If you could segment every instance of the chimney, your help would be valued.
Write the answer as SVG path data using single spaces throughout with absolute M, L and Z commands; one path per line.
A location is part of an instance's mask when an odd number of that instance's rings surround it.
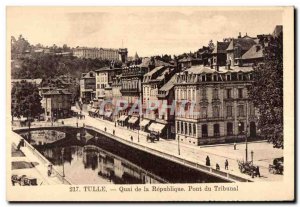
M 241 32 L 239 32 L 239 34 L 238 38 L 241 38 Z

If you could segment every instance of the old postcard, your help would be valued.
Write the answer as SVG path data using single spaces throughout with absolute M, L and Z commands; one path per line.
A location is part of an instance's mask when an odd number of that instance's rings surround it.
M 19 7 L 7 7 L 7 155 L 7 201 L 259 201 L 294 201 L 294 193 L 294 11 L 293 7 Z

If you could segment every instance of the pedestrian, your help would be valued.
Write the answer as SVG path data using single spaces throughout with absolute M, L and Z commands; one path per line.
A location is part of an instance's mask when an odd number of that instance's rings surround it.
M 62 119 L 62 125 L 64 125 L 64 121 Z
M 113 135 L 115 135 L 115 130 L 113 130 Z
M 116 123 L 115 121 L 115 128 L 117 124 Z
M 206 158 L 206 166 L 210 166 L 210 159 L 208 155 Z
M 131 136 L 131 140 L 133 143 L 133 136 Z
M 236 143 L 234 141 L 234 150 L 236 150 Z
M 259 177 L 261 177 L 259 167 L 258 165 L 256 168 L 256 175 Z
M 104 129 L 106 133 L 107 129 L 107 128 L 105 127 Z
M 226 158 L 225 165 L 225 170 L 229 170 L 228 169 L 229 164 L 227 159 Z
M 220 170 L 220 167 L 218 163 L 216 165 L 216 170 Z
M 48 176 L 51 176 L 52 172 L 52 165 L 50 163 L 48 166 L 48 171 L 47 172 Z

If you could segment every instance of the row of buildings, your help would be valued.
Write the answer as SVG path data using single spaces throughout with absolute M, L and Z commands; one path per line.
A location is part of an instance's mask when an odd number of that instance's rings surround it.
M 260 63 L 264 60 L 262 38 L 270 38 L 282 33 L 282 26 L 276 26 L 273 34 L 265 35 L 258 35 L 254 37 L 239 34 L 237 38 L 230 38 L 217 42 L 214 48 L 204 47 L 198 50 L 195 56 L 188 56 L 181 59 L 176 59 L 169 63 L 164 62 L 154 58 L 143 58 L 141 64 L 133 60 L 131 65 L 120 68 L 111 67 L 103 68 L 83 74 L 80 81 L 80 96 L 82 102 L 91 104 L 90 112 L 91 116 L 99 116 L 129 128 L 138 128 L 147 132 L 156 132 L 163 138 L 176 139 L 184 143 L 196 145 L 244 140 L 245 136 L 257 137 L 257 113 L 248 95 L 248 87 L 253 83 L 253 65 Z M 142 101 L 142 109 L 131 111 L 138 101 Z M 128 106 L 118 105 L 119 100 L 126 102 Z M 110 103 L 101 108 L 101 104 L 104 100 Z M 154 103 L 159 103 L 157 109 L 153 108 Z M 122 110 L 116 112 L 116 108 L 121 106 Z M 175 114 L 171 108 L 172 104 L 175 108 Z

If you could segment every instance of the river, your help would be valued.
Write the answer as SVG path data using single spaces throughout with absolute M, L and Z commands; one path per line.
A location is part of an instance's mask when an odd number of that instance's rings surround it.
M 179 164 L 137 149 L 133 148 L 96 132 L 88 129 L 85 137 L 79 137 L 77 132 L 68 133 L 68 128 L 64 132 L 52 130 L 40 130 L 32 129 L 29 137 L 27 132 L 19 133 L 24 137 L 39 151 L 62 172 L 63 170 L 66 177 L 74 184 L 130 184 L 163 183 L 220 183 L 229 182 L 222 179 Z

